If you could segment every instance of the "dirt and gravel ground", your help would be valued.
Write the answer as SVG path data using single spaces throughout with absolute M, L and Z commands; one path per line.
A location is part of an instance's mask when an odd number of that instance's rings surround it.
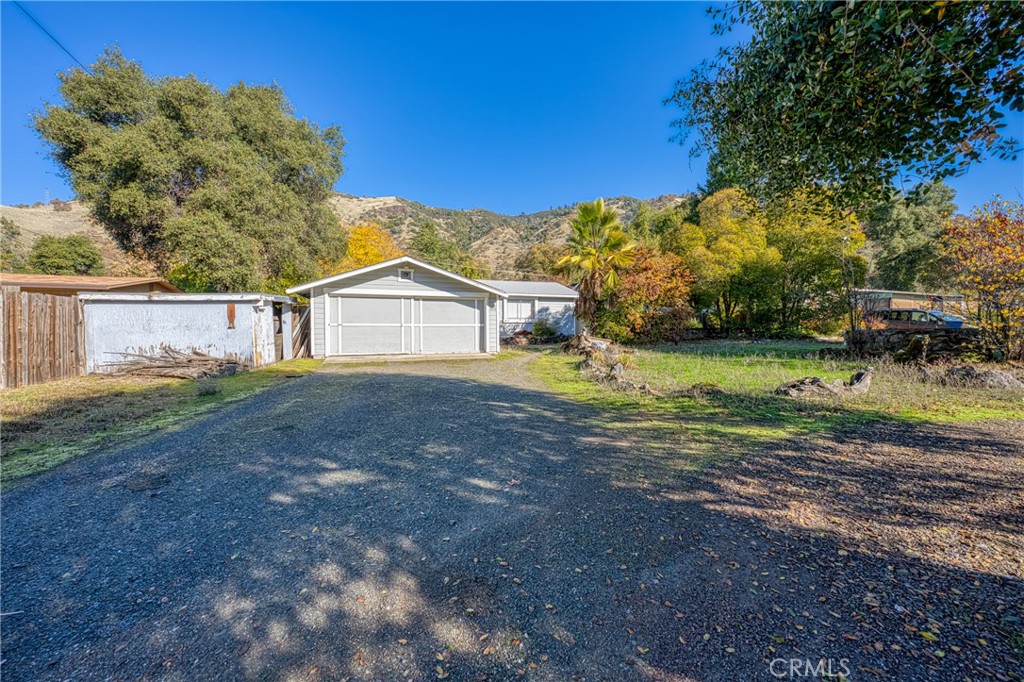
M 911 426 L 858 430 L 825 440 L 788 441 L 750 455 L 722 459 L 699 475 L 670 475 L 664 457 L 593 419 L 593 412 L 536 386 L 519 359 L 358 367 L 337 365 L 238 403 L 180 431 L 170 431 L 118 451 L 88 456 L 3 493 L 2 677 L 12 680 L 675 680 L 776 679 L 773 673 L 832 671 L 858 680 L 1020 679 L 1024 668 L 1022 522 L 1024 428 L 1006 422 L 967 428 Z

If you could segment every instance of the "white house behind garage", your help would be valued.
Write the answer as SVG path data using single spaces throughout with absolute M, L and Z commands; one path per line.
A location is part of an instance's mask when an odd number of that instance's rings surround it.
M 556 282 L 535 281 L 479 280 L 484 283 L 505 292 L 508 297 L 499 301 L 500 337 L 505 338 L 520 330 L 532 331 L 534 323 L 542 320 L 562 335 L 571 335 L 576 333 L 578 327 L 574 312 L 578 294 L 575 290 Z
M 395 259 L 290 288 L 287 293 L 303 293 L 310 298 L 311 351 L 314 357 L 362 355 L 496 353 L 499 349 L 499 340 L 507 327 L 503 316 L 505 308 L 502 304 L 511 294 L 505 290 L 506 283 L 471 279 L 407 256 Z M 561 305 L 568 298 L 553 298 L 549 301 Z M 575 291 L 562 287 L 571 294 L 574 303 Z

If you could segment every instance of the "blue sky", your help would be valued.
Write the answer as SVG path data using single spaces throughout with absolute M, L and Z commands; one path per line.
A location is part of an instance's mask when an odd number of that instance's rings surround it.
M 705 179 L 703 161 L 689 159 L 686 149 L 669 141 L 674 110 L 661 104 L 677 78 L 723 43 L 711 34 L 704 3 L 415 4 L 244 3 L 25 3 L 26 7 L 82 61 L 90 64 L 105 46 L 116 45 L 153 75 L 195 74 L 223 88 L 237 81 L 280 84 L 299 115 L 322 124 L 341 123 L 348 141 L 346 171 L 335 189 L 357 195 L 398 195 L 432 205 L 454 208 L 481 207 L 508 213 L 530 212 L 601 196 L 650 197 L 693 190 Z M 73 65 L 69 58 L 9 2 L 2 2 L 0 202 L 8 204 L 72 196 L 29 124 L 30 114 L 45 101 L 56 99 L 56 73 Z M 1024 160 L 990 160 L 952 182 L 963 211 L 999 192 L 1006 198 L 1022 198 Z M 1024 115 L 1008 118 L 1016 137 L 1024 140 Z

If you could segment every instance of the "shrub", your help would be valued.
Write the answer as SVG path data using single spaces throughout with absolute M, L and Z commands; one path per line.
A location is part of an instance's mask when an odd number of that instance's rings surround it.
M 607 299 L 595 322 L 595 331 L 599 335 L 621 342 L 634 342 L 651 343 L 678 339 L 689 324 L 693 312 L 688 302 L 692 277 L 685 268 L 681 258 L 671 253 L 660 254 L 649 248 L 637 248 L 635 260 L 620 273 L 620 282 Z
M 222 392 L 223 387 L 219 381 L 213 377 L 204 377 L 197 380 L 194 387 L 195 395 L 200 396 L 218 395 Z
M 535 339 L 541 342 L 548 340 L 559 335 L 557 330 L 544 320 L 538 320 L 533 324 L 532 333 Z
M 22 232 L 18 225 L 6 217 L 0 217 L 0 270 L 8 272 L 18 272 L 25 267 L 25 259 L 19 241 Z
M 993 341 L 993 345 L 1005 349 L 1010 359 L 1017 360 L 1024 359 L 1024 203 L 1013 201 L 995 200 L 975 209 L 970 217 L 957 215 L 946 224 L 943 239 L 944 255 L 960 285 L 975 302 L 980 326 Z
M 35 273 L 57 275 L 102 275 L 104 269 L 102 256 L 88 238 L 82 235 L 74 235 L 63 237 L 44 236 L 38 238 L 32 247 L 28 260 L 31 268 Z

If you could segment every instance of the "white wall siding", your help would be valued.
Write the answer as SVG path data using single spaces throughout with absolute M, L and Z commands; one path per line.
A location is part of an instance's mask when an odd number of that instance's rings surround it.
M 500 320 L 499 313 L 500 299 L 495 296 L 488 296 L 486 303 L 486 349 L 488 353 L 495 353 L 499 351 L 500 340 L 499 337 L 499 324 Z
M 327 322 L 326 323 L 325 290 L 321 287 L 311 290 L 311 316 L 310 320 L 311 328 L 311 353 L 313 358 L 323 358 L 325 355 L 325 333 Z
M 555 299 L 551 300 L 539 299 L 536 304 L 536 319 L 542 319 L 552 326 L 561 334 L 572 335 L 576 333 L 576 320 L 574 314 L 575 300 Z
M 89 300 L 84 302 L 84 320 L 87 372 L 112 371 L 110 364 L 125 360 L 121 353 L 156 353 L 164 345 L 186 352 L 195 350 L 219 357 L 235 356 L 246 362 L 254 363 L 254 307 L 252 301 L 236 302 L 234 328 L 229 328 L 226 302 L 188 302 L 108 301 Z M 271 327 L 270 340 L 270 361 L 273 361 L 273 336 Z
M 523 306 L 509 306 L 506 300 L 499 303 L 501 316 L 500 333 L 501 338 L 506 338 L 519 330 L 532 330 L 535 321 L 542 320 L 552 326 L 559 334 L 572 335 L 577 332 L 578 326 L 575 316 L 575 300 L 569 299 L 554 299 L 532 298 L 524 296 L 510 296 L 510 300 L 515 301 L 531 300 L 532 310 L 529 319 L 522 319 L 508 320 L 507 316 L 511 308 L 519 308 Z
M 235 358 L 253 367 L 269 365 L 276 361 L 274 325 L 274 299 L 260 295 L 240 294 L 238 299 L 226 294 L 174 294 L 158 295 L 103 293 L 80 294 L 83 308 L 84 340 L 87 372 L 105 372 L 114 370 L 113 365 L 126 360 L 125 353 L 157 354 L 165 347 L 185 352 L 196 351 L 223 358 Z M 282 327 L 285 359 L 290 357 L 290 305 L 278 300 L 283 312 Z
M 480 289 L 434 272 L 411 266 L 396 266 L 357 275 L 326 285 L 325 290 L 351 293 L 418 296 L 456 296 L 479 297 L 485 294 Z M 413 270 L 413 280 L 402 280 L 399 275 L 400 270 Z
M 282 304 L 282 315 L 281 319 L 283 351 L 283 359 L 288 360 L 294 358 L 292 316 L 292 308 L 290 304 Z
M 256 368 L 276 362 L 276 352 L 274 334 L 273 305 L 268 301 L 260 306 L 248 306 L 252 316 L 252 351 L 250 360 Z

